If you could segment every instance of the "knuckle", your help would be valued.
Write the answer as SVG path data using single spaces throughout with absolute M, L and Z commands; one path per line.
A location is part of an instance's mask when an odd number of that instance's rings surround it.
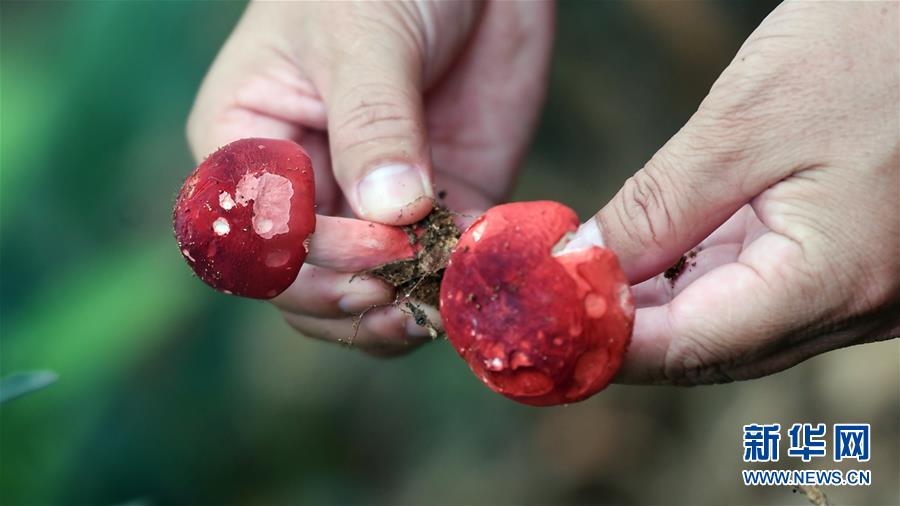
M 725 346 L 718 344 L 716 338 L 696 329 L 692 331 L 675 335 L 670 342 L 665 354 L 663 375 L 670 382 L 674 384 L 688 385 L 731 382 L 735 380 L 728 372 L 733 365 L 733 358 Z M 676 316 L 678 304 L 672 306 L 672 321 L 683 320 L 689 316 Z M 699 329 L 710 327 L 711 322 L 695 322 L 693 326 Z
M 624 229 L 631 235 L 630 239 L 645 247 L 660 248 L 662 243 L 661 238 L 675 231 L 675 223 L 672 210 L 666 196 L 667 186 L 664 182 L 667 178 L 661 172 L 653 167 L 655 157 L 648 165 L 626 181 L 622 189 L 622 198 L 618 200 L 620 205 L 619 214 Z
M 322 320 L 316 317 L 294 313 L 284 310 L 280 310 L 281 315 L 291 328 L 304 337 L 319 340 L 335 342 L 346 342 L 347 336 L 343 335 L 340 329 L 333 325 L 324 324 Z
M 885 276 L 874 269 L 864 269 L 864 273 L 860 276 L 852 293 L 857 294 L 848 306 L 855 308 L 857 314 L 867 314 L 881 310 L 886 307 L 900 303 L 900 284 L 897 280 L 900 269 L 895 269 L 892 274 Z
M 333 133 L 334 148 L 339 152 L 360 148 L 374 142 L 382 143 L 405 142 L 409 136 L 409 132 L 421 129 L 422 121 L 416 116 L 415 109 L 412 105 L 416 99 L 398 88 L 384 84 L 362 84 L 345 96 L 350 97 L 343 104 L 339 104 L 335 123 L 330 129 Z
M 341 24 L 325 36 L 327 52 L 332 56 L 340 57 L 339 61 L 347 61 L 364 62 L 375 56 L 401 51 L 409 55 L 424 54 L 425 44 L 425 35 L 422 29 L 422 20 L 418 15 L 418 10 L 402 2 L 390 2 L 374 4 L 343 2 L 337 2 L 332 5 L 332 18 Z M 348 44 L 348 40 L 358 41 Z
M 719 157 L 718 162 L 725 164 L 736 162 L 744 158 L 745 154 L 767 137 L 766 133 L 777 129 L 783 121 L 779 117 L 779 111 L 777 91 L 780 87 L 772 82 L 775 78 L 767 67 L 764 72 L 755 72 L 742 65 L 740 70 L 727 70 L 714 85 L 709 94 L 700 105 L 697 113 L 692 120 L 692 128 L 685 142 L 695 146 L 702 146 L 705 153 Z

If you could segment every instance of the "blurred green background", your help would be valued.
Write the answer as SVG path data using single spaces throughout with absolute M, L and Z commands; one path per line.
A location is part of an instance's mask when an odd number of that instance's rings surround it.
M 53 386 L 2 406 L 0 424 L 0 502 L 4 505 L 85 504 L 503 504 L 807 504 L 787 488 L 745 488 L 740 484 L 742 424 L 753 422 L 870 422 L 873 426 L 873 460 L 874 486 L 825 490 L 837 504 L 900 504 L 900 357 L 896 340 L 824 355 L 776 376 L 746 383 L 688 389 L 614 386 L 587 402 L 562 408 L 534 409 L 512 403 L 484 389 L 446 342 L 437 342 L 401 359 L 384 361 L 295 335 L 269 305 L 218 295 L 194 278 L 180 257 L 170 231 L 170 208 L 182 180 L 192 167 L 183 134 L 185 117 L 203 74 L 244 7 L 235 2 L 3 2 L 0 6 L 0 267 L 0 366 L 3 376 L 19 370 L 52 369 L 61 377 Z M 553 199 L 568 203 L 586 218 L 688 118 L 737 47 L 774 5 L 770 2 L 570 2 L 560 5 L 559 33 L 547 107 L 514 199 Z M 822 461 L 806 468 L 849 467 Z

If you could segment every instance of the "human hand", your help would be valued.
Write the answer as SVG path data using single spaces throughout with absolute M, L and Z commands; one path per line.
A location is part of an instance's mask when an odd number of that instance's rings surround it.
M 633 284 L 637 311 L 633 340 L 619 380 L 626 382 L 692 384 L 748 379 L 774 373 L 828 350 L 897 336 L 900 331 L 900 176 L 898 6 L 894 3 L 790 3 L 779 6 L 748 39 L 687 124 L 633 177 L 601 211 L 579 229 L 580 241 L 598 240 L 598 227 L 607 245 L 618 253 L 624 269 Z M 689 251 L 680 274 L 671 280 L 659 274 Z
M 393 290 L 378 280 L 356 277 L 352 274 L 396 259 L 408 249 L 397 243 L 397 230 L 372 224 L 402 225 L 418 221 L 432 209 L 435 189 L 446 192 L 445 205 L 463 215 L 477 215 L 505 195 L 535 122 L 544 91 L 552 38 L 553 6 L 548 2 L 490 2 L 403 2 L 391 3 L 297 2 L 252 3 L 213 64 L 199 92 L 188 123 L 188 137 L 197 160 L 226 143 L 244 137 L 292 138 L 310 153 L 315 169 L 318 212 L 330 216 L 354 215 L 366 221 L 320 216 L 307 261 L 293 285 L 273 301 L 293 327 L 305 335 L 333 340 L 353 339 L 355 345 L 373 353 L 392 354 L 424 341 L 428 333 L 393 306 L 367 311 L 357 330 L 353 315 L 393 300 Z

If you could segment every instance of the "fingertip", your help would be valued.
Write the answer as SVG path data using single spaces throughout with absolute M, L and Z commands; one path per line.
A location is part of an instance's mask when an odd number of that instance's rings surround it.
M 437 332 L 443 330 L 443 324 L 441 320 L 439 310 L 432 306 L 422 303 L 416 301 L 412 301 L 420 315 L 424 315 L 427 320 L 423 322 L 416 316 L 407 311 L 403 311 L 406 318 L 405 328 L 407 335 L 419 338 L 435 339 L 437 336 Z
M 337 303 L 338 307 L 347 314 L 358 314 L 370 308 L 390 303 L 394 297 L 394 290 L 384 282 L 373 277 L 355 276 L 349 280 L 348 284 L 343 287 L 343 293 Z
M 614 381 L 621 384 L 643 384 L 666 383 L 670 380 L 666 372 L 666 357 L 672 336 L 672 331 L 668 317 L 668 305 L 657 306 L 637 309 L 632 337 L 621 367 Z
M 269 301 L 281 310 L 319 318 L 342 318 L 360 313 L 370 308 L 387 304 L 394 300 L 394 289 L 386 283 L 375 277 L 339 272 L 309 264 L 304 264 L 295 281 L 283 292 Z
M 359 182 L 356 187 L 355 206 L 358 215 L 367 220 L 392 225 L 407 225 L 422 220 L 435 206 L 433 186 L 426 170 L 420 167 L 404 163 L 392 163 L 379 166 L 368 172 Z
M 309 251 L 306 262 L 344 272 L 357 272 L 367 270 L 394 261 L 414 257 L 414 251 L 404 230 L 400 228 L 354 219 L 317 215 L 316 230 L 309 244 Z
M 426 329 L 422 331 L 413 329 L 408 322 L 412 319 L 411 315 L 395 306 L 390 306 L 370 311 L 364 315 L 362 322 L 367 331 L 384 339 L 406 345 L 417 345 L 432 339 Z
M 602 248 L 606 246 L 603 239 L 601 230 L 598 221 L 592 217 L 579 226 L 561 252 L 575 251 L 596 246 Z
M 453 214 L 453 220 L 459 230 L 464 231 L 476 221 L 481 215 L 485 213 L 486 209 L 467 209 Z

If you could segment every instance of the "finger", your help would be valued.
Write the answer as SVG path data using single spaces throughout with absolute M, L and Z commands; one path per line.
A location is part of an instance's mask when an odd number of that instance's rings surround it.
M 283 313 L 284 318 L 292 327 L 305 336 L 334 342 L 357 348 L 376 355 L 389 356 L 401 354 L 432 340 L 428 332 L 416 326 L 413 318 L 394 306 L 369 310 L 358 320 L 353 318 L 335 319 L 324 319 L 290 313 Z
M 751 224 L 760 223 L 754 212 L 752 206 L 748 204 L 744 206 L 724 223 L 716 229 L 698 245 L 698 249 L 703 249 L 722 244 L 743 244 L 747 236 Z
M 379 335 L 399 339 L 432 339 L 433 337 L 427 325 L 421 325 L 412 311 L 408 308 L 407 303 L 414 305 L 427 319 L 429 324 L 433 326 L 436 331 L 443 328 L 437 309 L 412 299 L 404 301 L 401 305 L 380 308 L 363 320 L 367 328 Z
M 632 287 L 632 293 L 636 307 L 648 307 L 666 304 L 692 283 L 713 270 L 719 267 L 736 261 L 742 249 L 741 243 L 726 243 L 703 248 L 698 252 L 683 256 L 684 260 L 679 262 L 664 273 L 651 278 Z
M 484 194 L 481 189 L 472 185 L 463 178 L 454 173 L 445 173 L 436 171 L 436 187 L 439 204 L 453 212 L 454 221 L 460 230 L 464 230 L 487 209 L 496 203 L 492 198 Z
M 666 355 L 673 336 L 673 331 L 669 315 L 669 306 L 665 304 L 660 306 L 641 307 L 636 310 L 632 335 L 621 367 L 615 378 L 615 382 L 626 384 L 664 384 L 669 382 L 669 377 L 666 372 Z
M 314 173 L 316 189 L 316 209 L 318 213 L 326 215 L 337 215 L 344 200 L 331 171 L 331 164 L 327 136 L 322 132 L 308 131 L 304 132 L 302 146 L 310 156 Z
M 259 42 L 259 38 L 252 34 L 252 25 L 264 22 L 258 18 L 258 7 L 254 5 L 224 45 L 204 80 L 192 108 L 187 124 L 187 135 L 193 155 L 198 162 L 227 143 L 240 139 L 251 137 L 290 139 L 301 144 L 311 156 L 316 174 L 317 203 L 326 214 L 338 205 L 339 192 L 331 174 L 325 139 L 320 130 L 325 127 L 324 104 L 312 85 L 291 62 L 275 57 L 276 53 Z
M 854 184 L 848 184 L 845 174 L 824 167 L 786 178 L 752 201 L 754 213 L 766 222 L 748 218 L 746 238 L 762 234 L 743 248 L 735 261 L 719 266 L 690 283 L 667 304 L 638 310 L 632 346 L 626 357 L 622 380 L 632 382 L 706 383 L 753 378 L 782 370 L 824 351 L 888 336 L 876 327 L 881 320 L 874 315 L 897 298 L 892 284 L 882 282 L 897 272 L 896 256 L 886 255 L 897 235 L 884 234 L 884 228 L 869 226 L 868 220 L 879 220 L 895 231 L 900 223 L 895 213 L 886 213 L 896 199 L 879 170 L 854 172 Z M 897 166 L 895 160 L 884 168 Z
M 360 313 L 371 307 L 390 303 L 394 297 L 394 291 L 386 283 L 373 277 L 339 272 L 309 264 L 304 264 L 291 287 L 270 301 L 277 307 L 285 311 L 297 314 L 322 318 L 341 318 Z
M 224 145 L 239 139 L 251 137 L 283 139 L 289 139 L 302 144 L 303 129 L 297 125 L 285 122 L 279 119 L 269 117 L 247 109 L 224 107 L 216 110 L 215 114 L 195 108 L 188 121 L 188 140 L 194 157 L 198 162 Z
M 333 270 L 344 272 L 357 272 L 373 268 L 397 260 L 415 256 L 408 234 L 400 228 L 355 219 L 317 215 L 316 229 L 309 242 L 306 262 Z
M 769 231 L 741 253 L 737 260 L 714 269 L 690 284 L 669 303 L 658 306 L 642 308 L 636 314 L 632 344 L 627 354 L 619 380 L 625 382 L 649 383 L 664 382 L 687 384 L 728 381 L 759 376 L 773 371 L 752 366 L 764 362 L 787 346 L 806 346 L 803 333 L 796 332 L 810 321 L 827 322 L 827 304 L 811 306 L 807 303 L 820 290 L 804 267 L 803 250 L 795 241 Z M 785 337 L 796 340 L 790 344 L 782 342 Z M 782 368 L 793 364 L 780 364 Z
M 354 44 L 343 47 L 331 63 L 324 94 L 335 178 L 356 215 L 364 219 L 389 224 L 410 224 L 425 216 L 433 206 L 431 162 L 427 145 L 422 98 L 422 57 L 416 44 L 392 30 L 384 30 L 383 26 L 371 27 L 360 21 L 358 31 L 353 33 Z
M 282 65 L 275 65 L 263 70 L 264 74 L 247 80 L 235 93 L 235 105 L 284 122 L 302 125 L 318 130 L 324 130 L 326 126 L 326 112 L 324 103 L 318 93 L 309 81 L 300 77 L 295 68 Z
M 772 82 L 758 76 L 749 76 L 743 62 L 745 54 L 740 51 L 735 60 L 714 85 L 710 94 L 685 126 L 658 151 L 583 228 L 579 235 L 601 235 L 606 244 L 618 253 L 623 268 L 632 282 L 640 282 L 664 270 L 723 223 L 739 209 L 760 193 L 805 166 L 800 152 L 787 141 L 785 121 L 764 122 L 770 109 L 783 106 L 773 99 Z
M 632 287 L 636 307 L 645 307 L 666 304 L 688 285 L 696 279 L 719 266 L 736 261 L 743 247 L 759 237 L 766 228 L 757 218 L 752 206 L 746 205 L 720 226 L 698 245 L 687 252 L 674 264 L 664 272 Z
M 473 188 L 478 188 L 493 201 L 505 200 L 538 118 L 547 85 L 554 27 L 555 7 L 554 2 L 485 2 L 480 21 L 470 40 L 449 71 L 445 72 L 438 85 L 427 92 L 427 122 L 435 171 L 451 169 L 453 174 Z
M 324 122 L 324 106 L 312 86 L 291 63 L 276 57 L 270 49 L 262 46 L 260 40 L 253 33 L 253 9 L 248 9 L 247 14 L 222 47 L 201 85 L 187 122 L 187 135 L 196 160 L 200 160 L 223 145 L 240 138 L 255 137 L 285 138 L 298 141 L 305 127 L 321 127 Z

